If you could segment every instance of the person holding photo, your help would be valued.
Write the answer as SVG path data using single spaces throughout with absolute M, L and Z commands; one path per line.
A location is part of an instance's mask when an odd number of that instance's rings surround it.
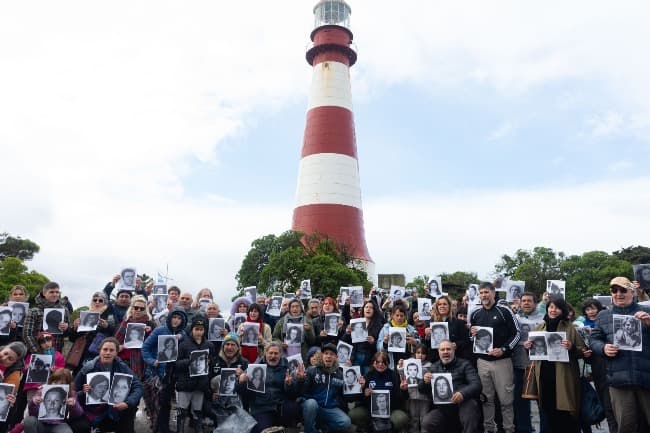
M 211 381 L 212 397 L 204 411 L 218 425 L 234 412 L 234 408 L 243 408 L 242 396 L 246 388 L 245 384 L 240 383 L 240 378 L 245 372 L 248 366 L 248 360 L 241 355 L 240 350 L 240 342 L 238 334 L 233 332 L 225 335 L 220 351 L 212 367 L 211 376 L 213 376 Z M 237 395 L 233 396 L 220 396 L 218 387 L 220 384 L 222 369 L 231 368 L 235 369 L 235 375 L 237 383 Z
M 343 316 L 339 316 L 337 321 L 333 316 L 327 317 L 326 314 L 340 314 L 336 300 L 328 295 L 322 300 L 320 315 L 314 318 L 312 318 L 316 337 L 316 345 L 321 347 L 328 343 L 336 345 L 345 331 Z M 329 335 L 327 331 L 331 328 L 336 330 L 337 335 Z M 327 321 L 328 319 L 335 321 L 331 323 Z
M 407 322 L 407 313 L 408 307 L 404 300 L 397 300 L 393 303 L 390 320 L 383 327 L 379 334 L 377 342 L 377 352 L 388 352 L 389 338 L 393 338 L 393 335 L 390 335 L 390 327 L 405 328 L 406 334 L 406 341 L 401 341 L 400 344 L 407 344 L 405 353 L 397 352 L 392 352 L 388 353 L 390 363 L 388 368 L 395 369 L 399 360 L 408 358 L 412 355 L 410 349 L 420 342 L 416 337 L 417 333 L 414 327 Z M 393 346 L 398 342 L 391 340 Z M 403 337 L 398 333 L 400 339 Z
M 27 347 L 29 353 L 35 353 L 39 351 L 39 347 L 35 336 L 42 331 L 44 308 L 60 308 L 65 309 L 59 298 L 60 296 L 60 287 L 58 283 L 54 282 L 48 282 L 43 287 L 40 293 L 34 298 L 35 308 L 30 309 L 25 320 L 23 328 L 23 337 L 22 339 Z M 64 338 L 69 335 L 69 315 L 65 314 L 61 322 L 56 325 L 60 334 L 54 334 L 54 341 L 53 345 L 58 351 L 62 351 L 64 346 Z
M 257 324 L 257 331 L 252 328 L 247 328 L 247 331 L 256 333 L 251 337 L 257 337 L 257 346 L 252 346 L 242 345 L 241 353 L 250 363 L 254 363 L 263 352 L 265 346 L 272 340 L 272 331 L 269 325 L 263 321 L 263 314 L 261 306 L 256 303 L 254 303 L 248 306 L 246 322 Z M 241 324 L 238 330 L 240 337 L 244 335 L 244 324 Z
M 307 351 L 316 341 L 312 320 L 307 317 L 304 312 L 302 302 L 298 299 L 294 299 L 289 300 L 287 313 L 278 320 L 272 334 L 274 340 L 283 341 L 282 346 L 285 352 L 283 356 L 287 357 L 300 353 L 305 360 Z M 296 323 L 302 325 L 302 344 L 295 346 L 288 345 L 286 344 L 288 330 L 287 323 Z
M 16 395 L 19 391 L 22 374 L 22 370 L 24 366 L 24 359 L 27 351 L 25 345 L 21 342 L 10 342 L 4 346 L 0 347 L 0 369 L 3 373 L 0 377 L 1 383 L 13 385 L 13 393 L 9 394 L 5 393 L 4 401 L 9 405 L 7 422 L 0 422 L 0 433 L 6 433 L 9 425 L 13 424 L 21 418 L 23 414 L 18 414 L 15 409 L 12 410 L 16 402 Z
M 377 350 L 376 342 L 383 327 L 383 317 L 380 309 L 376 302 L 372 300 L 364 301 L 362 309 L 363 315 L 365 322 L 367 333 L 366 341 L 354 343 L 352 343 L 352 333 L 355 331 L 348 325 L 342 338 L 342 341 L 353 345 L 353 351 L 351 360 L 353 365 L 360 366 L 362 375 L 366 373 L 371 366 L 371 361 L 372 357 Z
M 120 324 L 115 334 L 115 336 L 121 343 L 118 357 L 125 362 L 139 379 L 143 379 L 145 368 L 144 360 L 142 356 L 142 348 L 131 348 L 123 347 L 127 340 L 132 339 L 136 335 L 127 335 L 126 333 L 129 323 L 135 323 L 144 324 L 144 340 L 140 334 L 139 328 L 134 328 L 138 333 L 137 337 L 144 341 L 151 333 L 156 326 L 151 315 L 147 307 L 147 301 L 142 295 L 137 295 L 132 298 L 130 306 L 126 312 L 125 318 Z
M 432 401 L 432 396 L 431 392 L 424 392 L 419 389 L 424 379 L 417 379 L 416 386 L 409 386 L 407 390 L 408 394 L 407 406 L 409 417 L 409 432 L 420 432 L 422 428 L 424 417 L 430 410 Z M 414 358 L 421 360 L 423 375 L 431 372 L 432 367 L 432 363 L 427 360 L 428 347 L 424 344 L 418 344 L 415 348 Z M 401 376 L 406 376 L 408 381 L 408 371 L 404 375 L 403 368 L 403 362 L 401 359 L 398 371 Z M 408 365 L 407 368 L 412 365 Z
M 435 299 L 431 313 L 431 322 L 445 322 L 449 325 L 447 329 L 448 335 L 444 337 L 455 343 L 457 356 L 467 359 L 473 359 L 472 347 L 466 321 L 455 317 L 451 311 L 451 300 L 446 294 Z M 437 349 L 430 349 L 428 355 L 428 359 L 431 363 L 439 360 Z M 425 328 L 425 344 L 429 347 L 431 347 L 430 341 L 434 331 L 430 328 Z

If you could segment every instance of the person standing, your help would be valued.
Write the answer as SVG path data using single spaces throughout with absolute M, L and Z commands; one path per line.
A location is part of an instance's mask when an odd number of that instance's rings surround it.
M 25 320 L 23 331 L 23 340 L 29 353 L 35 353 L 39 352 L 39 345 L 36 338 L 37 334 L 43 330 L 43 316 L 45 308 L 52 308 L 63 309 L 65 313 L 57 328 L 60 333 L 54 335 L 54 346 L 57 351 L 62 352 L 64 344 L 64 338 L 69 335 L 70 330 L 69 315 L 59 299 L 60 293 L 60 287 L 58 283 L 54 282 L 49 282 L 44 285 L 42 290 L 35 298 L 35 307 L 30 309 Z

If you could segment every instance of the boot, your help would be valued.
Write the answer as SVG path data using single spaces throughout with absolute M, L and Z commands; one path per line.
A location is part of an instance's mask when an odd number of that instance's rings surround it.
M 188 411 L 187 409 L 177 408 L 177 429 L 176 433 L 184 433 L 184 431 L 185 421 L 188 416 Z
M 193 411 L 192 414 L 193 421 L 193 425 L 195 433 L 203 433 L 203 419 L 202 412 L 200 411 Z

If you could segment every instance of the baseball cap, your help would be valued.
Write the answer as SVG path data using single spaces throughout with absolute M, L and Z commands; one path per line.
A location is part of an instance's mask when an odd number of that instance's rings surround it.
M 610 281 L 610 287 L 615 286 L 624 287 L 622 288 L 630 289 L 634 287 L 628 278 L 619 276 L 614 278 Z

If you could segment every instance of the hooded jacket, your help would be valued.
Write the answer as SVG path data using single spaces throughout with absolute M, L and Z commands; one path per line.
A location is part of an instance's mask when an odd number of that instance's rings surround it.
M 326 368 L 321 358 L 317 365 L 308 367 L 304 380 L 300 384 L 301 393 L 305 399 L 314 399 L 321 408 L 337 408 L 341 406 L 342 395 L 344 387 L 344 379 L 337 360 L 335 360 L 331 368 Z
M 155 328 L 149 336 L 145 340 L 141 350 L 144 361 L 147 367 L 145 374 L 145 378 L 155 374 L 162 378 L 164 377 L 167 369 L 167 363 L 159 363 L 157 367 L 153 367 L 158 355 L 158 336 L 165 335 L 172 335 L 181 334 L 182 336 L 179 345 L 187 336 L 184 330 L 187 323 L 187 317 L 185 313 L 182 309 L 173 309 L 168 315 L 166 321 L 166 325 Z M 182 319 L 180 327 L 172 328 L 171 321 L 173 314 L 179 314 Z
M 265 382 L 265 393 L 254 392 L 247 389 L 247 396 L 250 406 L 250 411 L 252 415 L 267 412 L 276 412 L 279 406 L 281 406 L 287 398 L 287 392 L 289 389 L 285 387 L 285 379 L 288 367 L 287 362 L 285 358 L 281 358 L 277 366 L 271 366 L 267 364 L 267 368 Z M 263 363 L 267 363 L 264 359 Z
M 247 307 L 251 305 L 250 299 L 246 297 L 239 297 L 233 301 L 230 311 L 230 315 L 228 320 L 228 324 L 232 331 L 237 331 L 237 327 L 234 326 L 235 315 L 237 311 L 239 304 L 243 302 Z

